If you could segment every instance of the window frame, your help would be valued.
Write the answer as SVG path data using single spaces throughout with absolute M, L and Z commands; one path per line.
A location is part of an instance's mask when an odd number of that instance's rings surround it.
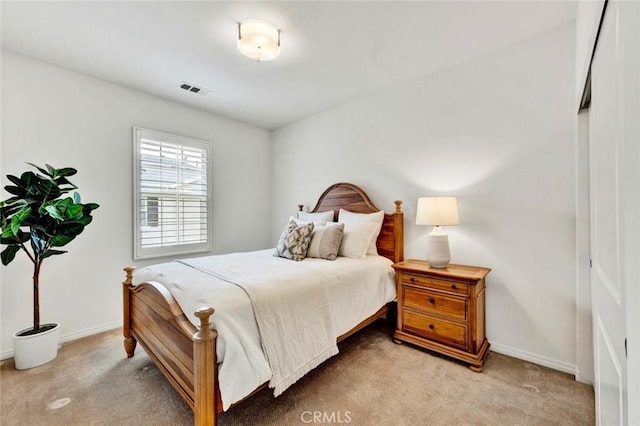
M 133 138 L 133 235 L 133 256 L 134 260 L 146 259 L 207 252 L 212 252 L 213 205 L 212 200 L 212 143 L 207 141 L 134 126 L 132 130 Z M 206 183 L 207 187 L 206 200 L 207 211 L 205 216 L 207 221 L 206 242 L 200 243 L 188 243 L 165 245 L 157 247 L 142 247 L 142 218 L 140 213 L 142 209 L 141 174 L 141 140 L 146 137 L 156 139 L 163 142 L 204 150 L 206 154 Z

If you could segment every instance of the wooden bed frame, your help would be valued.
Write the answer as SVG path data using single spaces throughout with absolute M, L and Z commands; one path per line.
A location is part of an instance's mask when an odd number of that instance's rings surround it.
M 197 328 L 190 322 L 176 301 L 165 287 L 155 281 L 132 286 L 134 267 L 125 267 L 126 279 L 123 283 L 123 304 L 124 320 L 123 324 L 124 346 L 128 357 L 132 357 L 138 342 L 171 384 L 193 410 L 195 425 L 216 425 L 217 415 L 223 411 L 217 376 L 216 346 L 217 332 L 210 328 L 210 318 L 214 311 L 213 307 L 201 307 L 195 313 L 201 324 Z M 340 208 L 359 213 L 370 213 L 379 211 L 363 190 L 353 184 L 339 183 L 331 186 L 322 194 L 312 212 L 333 210 L 336 220 Z M 396 207 L 393 214 L 385 214 L 382 229 L 377 241 L 378 253 L 395 262 L 403 261 L 403 214 L 400 201 L 395 201 Z M 364 320 L 346 333 L 338 337 L 339 342 L 389 312 L 389 303 L 370 317 Z M 265 382 L 249 396 L 266 387 Z

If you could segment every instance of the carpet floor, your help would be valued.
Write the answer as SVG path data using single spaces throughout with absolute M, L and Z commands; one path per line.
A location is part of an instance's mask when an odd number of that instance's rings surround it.
M 594 396 L 592 387 L 577 382 L 569 375 L 496 353 L 489 354 L 483 373 L 474 373 L 461 364 L 408 345 L 397 345 L 391 342 L 388 326 L 381 320 L 339 344 L 340 353 L 307 375 L 276 399 L 265 389 L 219 417 L 220 425 L 298 425 L 324 423 L 364 425 L 594 425 Z M 133 359 L 126 359 L 119 329 L 61 345 L 57 359 L 46 365 L 25 371 L 15 371 L 12 359 L 0 364 L 0 425 L 188 425 L 193 423 L 193 414 L 139 346 Z

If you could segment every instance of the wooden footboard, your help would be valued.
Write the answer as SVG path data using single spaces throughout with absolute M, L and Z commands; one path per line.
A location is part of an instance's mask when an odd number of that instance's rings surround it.
M 195 314 L 202 322 L 197 330 L 191 323 L 166 288 L 154 282 L 144 283 L 134 287 L 132 283 L 134 267 L 128 267 L 124 269 L 127 274 L 123 287 L 124 324 L 123 329 L 125 351 L 128 357 L 133 357 L 137 341 L 139 342 L 167 379 L 194 411 L 195 425 L 216 425 L 216 414 L 222 411 L 216 374 L 217 368 L 215 347 L 217 335 L 216 331 L 210 329 L 210 318 L 214 311 L 211 307 L 204 307 L 197 310 Z
M 194 424 L 199 426 L 216 425 L 217 415 L 223 412 L 220 392 L 217 379 L 216 345 L 217 331 L 210 329 L 210 318 L 214 310 L 208 306 L 198 309 L 195 314 L 202 321 L 198 328 L 193 326 L 168 290 L 158 283 L 148 282 L 133 286 L 132 279 L 135 268 L 128 266 L 125 270 L 127 275 L 123 285 L 124 326 L 123 324 L 124 347 L 128 357 L 133 356 L 138 341 L 173 387 L 191 408 L 194 413 Z M 338 343 L 376 320 L 388 314 L 393 303 L 389 303 L 348 331 L 337 338 Z M 263 383 L 249 396 L 266 387 L 267 383 Z

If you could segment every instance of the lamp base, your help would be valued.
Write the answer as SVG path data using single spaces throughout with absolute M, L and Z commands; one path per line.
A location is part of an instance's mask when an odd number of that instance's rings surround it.
M 436 234 L 432 233 L 428 235 L 427 254 L 426 259 L 432 268 L 446 268 L 451 260 L 448 239 L 448 235 L 444 234 Z

